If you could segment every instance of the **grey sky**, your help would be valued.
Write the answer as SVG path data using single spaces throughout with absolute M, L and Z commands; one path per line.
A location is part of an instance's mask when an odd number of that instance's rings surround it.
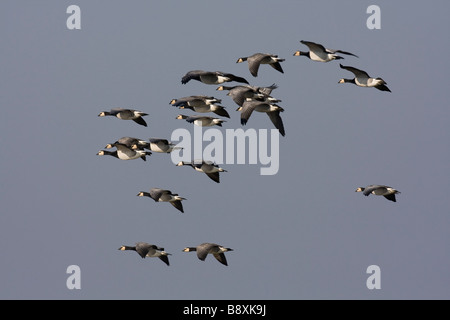
M 446 299 L 450 298 L 449 253 L 450 202 L 448 195 L 450 169 L 448 63 L 449 2 L 389 1 L 244 1 L 225 1 L 4 1 L 0 3 L 1 56 L 0 67 L 1 199 L 0 231 L 1 253 L 0 299 Z M 106 145 L 123 136 L 169 138 L 177 127 L 193 131 L 193 124 L 175 119 L 181 111 L 168 103 L 174 98 L 202 94 L 219 97 L 231 116 L 220 130 L 241 128 L 237 106 L 223 91 L 196 81 L 181 85 L 181 76 L 193 69 L 230 72 L 245 78 L 253 85 L 266 86 L 276 83 L 279 87 L 271 94 L 281 100 L 286 136 L 279 138 L 279 170 L 276 175 L 261 176 L 258 165 L 221 164 L 226 170 L 219 185 L 188 167 L 176 167 L 168 154 L 155 153 L 146 160 L 123 161 L 95 154 Z M 292 55 L 297 50 L 308 49 L 298 41 L 309 40 L 357 54 L 359 58 L 345 56 L 344 60 L 320 63 Z M 274 53 L 284 58 L 284 75 L 265 65 L 260 68 L 258 78 L 252 77 L 245 63 L 237 64 L 236 59 L 258 52 Z M 339 63 L 359 68 L 386 81 L 392 93 L 337 82 L 353 75 L 339 67 Z M 227 268 L 210 257 L 203 262 L 181 249 L 204 242 L 215 242 L 235 250 L 227 254 Z M 154 243 L 171 253 L 169 268 L 157 258 L 141 259 L 136 253 L 116 250 L 122 245 L 132 245 L 139 241 Z M 183 215 L 168 204 L 135 196 L 154 187 L 166 188 L 186 198 Z M 130 107 L 147 112 L 147 127 L 109 117 L 97 118 L 98 112 L 115 107 Z M 369 184 L 387 184 L 401 191 L 395 203 L 376 196 L 365 197 L 354 190 Z M 81 8 L 81 31 L 66 28 L 67 6 L 74 4 Z M 368 30 L 366 8 L 374 3 L 381 8 L 381 30 Z M 81 270 L 81 290 L 68 290 L 66 268 L 76 264 Z M 372 264 L 381 268 L 381 289 L 368 290 L 366 268 Z M 265 114 L 253 114 L 244 129 L 273 129 L 273 125 Z

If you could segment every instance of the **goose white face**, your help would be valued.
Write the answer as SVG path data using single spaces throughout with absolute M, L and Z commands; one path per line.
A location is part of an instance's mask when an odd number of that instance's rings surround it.
M 102 113 L 98 113 L 100 114 L 97 116 L 102 117 L 106 116 L 105 112 L 100 112 Z
M 97 155 L 103 156 L 105 154 L 103 150 L 102 150 L 98 152 Z

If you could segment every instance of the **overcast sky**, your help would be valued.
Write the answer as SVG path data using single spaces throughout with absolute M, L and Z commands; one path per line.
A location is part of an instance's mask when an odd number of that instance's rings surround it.
M 395 1 L 199 1 L 1 1 L 0 8 L 1 57 L 0 62 L 1 205 L 0 224 L 1 259 L 0 299 L 443 299 L 450 299 L 450 202 L 447 190 L 450 186 L 450 152 L 448 62 L 449 1 Z M 95 153 L 122 136 L 171 138 L 176 129 L 186 129 L 194 135 L 194 124 L 175 119 L 178 114 L 195 114 L 169 105 L 171 99 L 194 95 L 209 95 L 219 98 L 231 117 L 219 128 L 225 138 L 226 129 L 274 129 L 267 115 L 255 112 L 243 128 L 234 101 L 216 86 L 193 81 L 182 85 L 181 78 L 189 70 L 225 71 L 243 77 L 253 86 L 279 85 L 271 94 L 281 100 L 286 137 L 279 136 L 279 171 L 273 175 L 260 175 L 261 164 L 223 163 L 220 185 L 189 167 L 176 167 L 169 154 L 154 153 L 145 160 L 124 161 Z M 329 48 L 349 51 L 360 57 L 344 56 L 343 60 L 321 63 L 293 55 L 296 50 L 308 50 L 299 40 L 318 42 Z M 256 78 L 251 75 L 246 63 L 236 64 L 238 58 L 258 52 L 274 53 L 285 59 L 282 73 L 262 65 Z M 353 75 L 340 67 L 340 63 L 367 71 L 371 76 L 384 78 L 392 93 L 337 82 Z M 228 266 L 221 265 L 210 255 L 202 263 L 194 253 L 181 250 L 205 242 L 214 242 L 235 250 L 227 253 Z M 141 241 L 157 244 L 171 254 L 169 267 L 157 258 L 141 259 L 136 253 L 117 249 Z M 185 197 L 183 214 L 169 204 L 135 196 L 154 187 L 166 188 Z M 112 117 L 97 117 L 100 112 L 116 107 L 132 108 L 146 112 L 147 127 Z M 395 203 L 378 196 L 365 196 L 354 189 L 372 184 L 385 184 L 400 190 Z M 68 29 L 69 5 L 77 5 L 81 9 L 80 29 Z M 68 266 L 78 266 L 81 289 L 68 289 Z M 368 29 L 369 5 L 378 5 L 381 29 Z M 378 266 L 380 289 L 368 289 L 369 266 Z

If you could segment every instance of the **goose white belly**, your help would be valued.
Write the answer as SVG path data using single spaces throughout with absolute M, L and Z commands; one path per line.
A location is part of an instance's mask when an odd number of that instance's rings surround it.
M 170 147 L 162 148 L 156 144 L 151 144 L 150 146 L 150 150 L 154 152 L 165 153 L 169 152 L 171 149 Z
M 120 150 L 117 150 L 117 155 L 119 159 L 124 160 L 129 160 L 136 159 L 142 156 L 141 155 L 141 154 L 137 152 L 134 152 L 136 153 L 132 155 L 128 155 Z
M 392 188 L 388 187 L 384 188 L 385 187 L 377 189 L 376 189 L 372 191 L 372 194 L 377 195 L 387 195 L 392 194 L 397 192 Z
M 327 62 L 333 60 L 332 56 L 333 55 L 328 53 L 322 52 L 321 52 L 318 54 L 312 51 L 310 51 L 310 58 L 315 61 L 323 62 Z
M 355 84 L 362 87 L 368 87 L 369 78 L 365 78 L 357 77 L 355 79 Z
M 230 80 L 230 78 L 224 76 L 218 75 L 217 77 L 215 76 L 207 75 L 203 75 L 201 76 L 200 77 L 202 82 L 206 84 L 218 84 L 226 82 Z

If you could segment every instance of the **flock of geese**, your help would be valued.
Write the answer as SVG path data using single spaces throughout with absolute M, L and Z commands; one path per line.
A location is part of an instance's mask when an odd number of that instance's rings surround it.
M 239 107 L 235 110 L 240 112 L 240 125 L 246 125 L 254 111 L 267 114 L 272 123 L 283 137 L 286 133 L 280 113 L 285 110 L 277 104 L 282 101 L 271 95 L 273 90 L 277 88 L 276 84 L 266 87 L 251 86 L 245 78 L 229 73 L 218 71 L 193 70 L 186 73 L 181 79 L 182 85 L 194 80 L 209 85 L 221 85 L 215 90 L 222 91 L 227 91 L 227 95 Z M 157 138 L 151 138 L 147 140 L 131 137 L 123 137 L 112 143 L 106 144 L 105 150 L 101 150 L 96 154 L 100 156 L 107 155 L 123 160 L 140 159 L 144 160 L 154 152 L 161 153 L 168 153 L 180 148 L 167 139 Z M 171 100 L 169 104 L 180 109 L 188 109 L 201 114 L 212 113 L 221 117 L 230 118 L 229 114 L 224 107 L 219 104 L 223 101 L 212 96 L 200 95 L 195 95 Z M 354 54 L 346 51 L 329 49 L 320 44 L 302 40 L 301 43 L 308 47 L 307 51 L 296 51 L 292 56 L 303 56 L 313 61 L 325 63 L 336 60 L 344 59 L 340 54 L 358 57 Z M 259 53 L 237 59 L 236 63 L 247 62 L 249 73 L 256 78 L 261 65 L 268 65 L 280 73 L 284 73 L 281 63 L 286 60 L 275 54 Z M 337 83 L 351 83 L 360 87 L 372 87 L 382 91 L 391 92 L 384 80 L 380 77 L 374 78 L 364 71 L 351 66 L 343 66 L 341 63 L 339 67 L 354 74 L 353 79 L 343 78 Z M 157 202 L 167 202 L 180 212 L 184 212 L 182 201 L 187 199 L 169 190 L 155 187 L 148 191 L 140 191 L 137 196 L 150 198 Z M 209 253 L 213 255 L 222 265 L 228 265 L 224 252 L 234 250 L 215 243 L 206 242 L 194 247 L 186 247 L 181 251 L 186 252 L 195 251 L 199 260 L 204 261 Z M 157 257 L 169 266 L 168 254 L 163 247 L 144 242 L 138 242 L 133 246 L 122 245 L 119 250 L 129 250 L 136 251 L 141 258 L 152 257 Z M 219 173 L 227 171 L 213 162 L 201 159 L 201 161 L 193 160 L 189 162 L 181 161 L 176 166 L 189 166 L 197 171 L 205 174 L 216 183 L 220 183 Z M 147 128 L 147 124 L 143 117 L 149 114 L 139 110 L 120 108 L 114 108 L 108 111 L 103 111 L 98 114 L 99 117 L 111 116 L 123 120 L 131 120 L 140 125 Z M 201 127 L 214 126 L 221 126 L 226 120 L 215 116 L 179 114 L 176 118 Z M 385 185 L 369 185 L 365 187 L 358 187 L 354 192 L 361 192 L 366 196 L 372 195 L 382 196 L 391 201 L 396 202 L 396 195 L 400 191 Z M 238 82 L 233 86 L 226 86 L 222 84 L 230 82 Z M 113 147 L 117 150 L 110 151 Z

